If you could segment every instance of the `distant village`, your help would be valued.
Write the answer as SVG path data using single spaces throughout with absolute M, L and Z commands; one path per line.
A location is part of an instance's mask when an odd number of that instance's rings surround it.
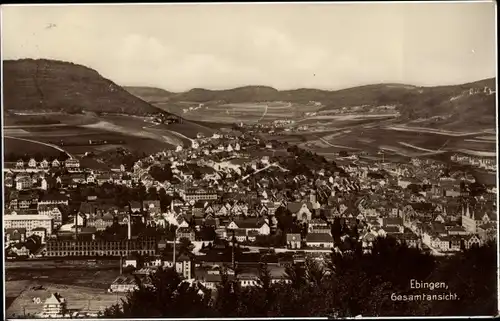
M 131 166 L 121 165 L 108 171 L 85 168 L 77 158 L 20 161 L 6 164 L 4 169 L 5 199 L 4 222 L 5 252 L 7 259 L 35 258 L 85 258 L 120 257 L 120 265 L 124 270 L 109 287 L 109 292 L 127 292 L 138 287 L 133 274 L 146 278 L 159 266 L 174 267 L 185 280 L 213 289 L 220 283 L 223 269 L 243 286 L 256 286 L 258 277 L 257 264 L 263 260 L 270 265 L 272 282 L 288 282 L 283 271 L 286 264 L 301 264 L 308 256 L 320 261 L 333 250 L 342 253 L 352 251 L 356 242 L 368 253 L 377 237 L 392 237 L 408 246 L 423 249 L 437 256 L 449 255 L 484 243 L 495 238 L 497 218 L 496 209 L 496 188 L 482 186 L 469 174 L 462 172 L 448 172 L 446 164 L 431 160 L 415 158 L 409 163 L 395 163 L 359 157 L 338 157 L 334 162 L 282 142 L 270 142 L 250 133 L 238 134 L 230 131 L 217 133 L 209 137 L 198 134 L 189 147 L 179 146 L 174 150 L 162 151 L 138 160 Z M 47 304 L 44 315 L 60 316 L 65 300 L 54 295 Z M 480 159 L 455 156 L 455 161 L 475 163 L 486 168 L 496 165 Z

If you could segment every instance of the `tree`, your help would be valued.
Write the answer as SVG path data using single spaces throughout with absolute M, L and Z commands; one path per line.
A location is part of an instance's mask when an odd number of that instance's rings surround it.
M 207 240 L 214 241 L 216 237 L 216 235 L 217 235 L 215 230 L 214 227 L 205 225 L 200 228 L 199 237 L 202 241 L 209 241 Z
M 420 192 L 422 190 L 420 185 L 414 184 L 409 184 L 407 187 L 407 189 L 411 191 L 412 193 L 416 194 Z
M 305 266 L 307 279 L 309 283 L 315 286 L 319 286 L 323 280 L 326 272 L 318 263 L 318 262 L 309 258 L 307 258 Z
M 144 318 L 193 317 L 205 317 L 213 314 L 209 308 L 210 292 L 182 281 L 179 275 L 172 269 L 160 269 L 153 275 L 149 286 L 137 278 L 139 289 L 128 294 L 125 300 L 124 298 L 121 305 L 115 305 L 105 310 L 104 317 L 137 318 Z
M 151 167 L 149 171 L 149 174 L 156 180 L 161 182 L 168 181 L 172 181 L 173 177 L 173 174 L 171 168 L 171 164 L 166 163 L 163 167 L 156 165 Z
M 481 247 L 474 247 L 467 250 L 462 254 L 445 258 L 432 273 L 430 280 L 438 280 L 445 283 L 448 287 L 449 291 L 456 293 L 459 299 L 458 301 L 447 301 L 433 304 L 433 312 L 436 315 L 457 315 L 461 316 L 480 315 L 493 315 L 497 313 L 497 291 L 496 287 L 497 277 L 497 270 L 496 265 L 493 261 L 498 252 L 495 242 L 490 241 Z M 467 302 L 471 304 L 460 304 L 460 302 Z
M 340 238 L 342 234 L 342 226 L 340 220 L 340 218 L 336 217 L 335 219 L 334 217 L 334 222 L 333 222 L 331 230 L 332 230 L 332 236 L 335 243 L 336 244 L 340 243 Z
M 263 264 L 259 267 L 259 279 L 257 287 L 243 287 L 222 269 L 221 282 L 212 298 L 210 292 L 184 282 L 173 269 L 161 270 L 152 275 L 150 286 L 138 280 L 140 288 L 129 294 L 120 307 L 116 305 L 105 310 L 104 317 L 138 318 L 145 317 L 203 317 L 315 316 L 353 317 L 359 315 L 367 316 L 442 315 L 492 315 L 496 313 L 496 260 L 497 250 L 494 243 L 468 250 L 450 257 L 436 258 L 415 248 L 409 248 L 390 237 L 375 240 L 371 253 L 364 253 L 359 246 L 353 246 L 353 250 L 342 254 L 332 251 L 326 269 L 316 261 L 308 260 L 302 265 L 290 265 L 285 268 L 285 276 L 291 280 L 291 284 L 272 284 L 267 265 Z M 392 301 L 391 294 L 413 294 L 409 283 L 413 280 L 445 282 L 448 286 L 445 292 L 456 292 L 461 300 L 449 301 Z M 463 304 L 465 299 L 473 305 Z
M 166 212 L 169 208 L 171 204 L 172 200 L 172 198 L 170 195 L 166 194 L 166 192 L 164 188 L 161 188 L 158 193 L 158 198 L 160 201 L 160 207 L 162 211 L 162 212 Z
M 35 254 L 41 247 L 42 246 L 41 239 L 38 235 L 32 235 L 28 238 L 27 239 L 25 244 L 26 248 L 30 251 L 30 254 Z
M 282 206 L 281 206 L 277 208 L 275 212 L 275 216 L 277 221 L 277 227 L 285 233 L 289 233 L 293 231 L 294 225 L 292 213 L 286 208 Z
M 191 241 L 187 238 L 182 237 L 179 241 L 180 247 L 180 252 L 191 252 L 191 250 L 194 246 Z
M 157 187 L 150 187 L 149 189 L 148 187 L 146 198 L 150 200 L 158 200 L 158 192 L 156 188 Z
M 306 271 L 304 267 L 300 265 L 296 264 L 292 265 L 289 265 L 285 267 L 285 274 L 286 276 L 291 282 L 292 287 L 297 289 L 303 286 L 306 282 Z

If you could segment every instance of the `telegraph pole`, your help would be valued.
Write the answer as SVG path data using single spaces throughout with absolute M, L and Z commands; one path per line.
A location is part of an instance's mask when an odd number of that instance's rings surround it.
M 174 230 L 173 251 L 173 267 L 176 272 L 176 236 L 177 226 Z
M 236 275 L 236 269 L 235 252 L 235 231 L 233 228 L 232 235 L 233 233 L 232 242 L 232 263 L 233 271 Z

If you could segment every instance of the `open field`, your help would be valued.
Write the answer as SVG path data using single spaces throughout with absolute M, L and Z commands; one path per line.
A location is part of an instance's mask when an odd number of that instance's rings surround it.
M 24 134 L 18 138 L 35 140 L 42 143 L 53 144 L 64 144 L 60 148 L 75 156 L 80 156 L 88 152 L 99 152 L 113 148 L 122 147 L 141 152 L 152 153 L 167 149 L 171 149 L 173 145 L 166 143 L 159 143 L 158 140 L 147 137 L 140 137 L 102 130 L 90 129 L 79 129 L 79 135 L 66 135 L 67 131 L 61 127 L 57 127 L 52 130 L 50 135 L 37 134 L 39 132 L 31 132 L 30 136 Z M 6 137 L 4 150 L 6 154 L 11 153 L 21 154 L 28 153 L 40 153 L 48 157 L 56 156 L 60 153 L 57 149 L 41 144 Z M 89 145 L 89 140 L 107 140 L 111 144 L 97 145 Z
M 445 130 L 439 129 L 421 127 L 409 126 L 392 126 L 387 128 L 387 129 L 395 131 L 407 132 L 418 133 L 430 133 L 438 135 L 448 136 L 455 137 L 463 137 L 474 136 L 478 135 L 485 134 L 485 131 L 462 132 Z
M 32 112 L 34 113 L 9 113 L 4 119 L 4 127 L 15 127 L 38 126 L 48 125 L 65 126 L 65 125 L 74 126 L 82 125 L 92 123 L 95 121 L 95 115 L 91 113 L 85 114 L 71 114 L 56 112 L 48 112 L 38 113 Z
M 118 261 L 114 267 L 92 267 L 68 265 L 65 267 L 41 267 L 33 268 L 7 268 L 6 273 L 6 280 L 10 281 L 29 280 L 33 281 L 42 280 L 49 281 L 56 284 L 90 286 L 103 289 L 106 289 L 109 285 L 119 273 Z
M 35 315 L 41 312 L 43 307 L 43 302 L 53 293 L 58 292 L 67 302 L 67 309 L 79 311 L 86 313 L 97 313 L 114 304 L 120 302 L 120 299 L 125 297 L 125 294 L 108 293 L 103 289 L 86 286 L 63 285 L 41 282 L 29 282 L 21 292 L 6 309 L 6 316 L 11 317 L 27 315 Z M 43 285 L 43 290 L 34 290 L 33 287 Z M 6 288 L 8 289 L 11 285 L 12 281 L 7 281 Z M 38 297 L 42 303 L 38 303 L 34 302 Z
M 163 125 L 157 125 L 147 122 L 145 118 L 136 116 L 114 115 L 95 116 L 89 115 L 67 115 L 59 113 L 53 113 L 46 117 L 50 119 L 55 119 L 62 122 L 55 125 L 42 123 L 42 124 L 17 125 L 13 127 L 6 127 L 4 134 L 16 138 L 28 139 L 44 143 L 57 145 L 72 154 L 80 156 L 88 152 L 101 152 L 114 148 L 121 147 L 140 152 L 153 153 L 167 149 L 171 149 L 180 144 L 190 144 L 190 138 L 194 138 L 199 133 L 210 136 L 215 130 L 196 123 L 186 122 L 179 124 Z M 19 147 L 17 142 L 13 143 L 12 139 L 5 144 L 5 152 L 28 153 L 34 153 L 38 152 L 51 155 L 52 149 L 41 144 L 24 142 Z M 10 115 L 5 119 L 11 124 L 24 117 L 34 117 L 25 115 Z M 106 140 L 107 144 L 90 145 L 89 140 Z
M 312 116 L 305 118 L 308 120 L 351 120 L 349 121 L 358 120 L 371 120 L 369 119 L 377 120 L 393 118 L 398 116 L 398 114 L 377 114 L 362 113 L 358 114 L 341 114 L 327 115 L 319 114 L 321 115 Z
M 198 103 L 182 102 L 171 103 L 165 102 L 163 103 L 156 103 L 155 106 L 183 117 L 189 120 L 213 122 L 218 123 L 237 123 L 242 122 L 246 123 L 269 122 L 280 119 L 300 119 L 305 112 L 313 112 L 319 110 L 320 106 L 305 104 L 282 102 L 270 102 L 262 103 L 258 102 L 244 103 L 218 104 L 210 103 L 202 106 Z
M 385 121 L 393 119 L 392 117 L 377 117 L 375 118 L 354 118 L 350 119 L 344 118 L 322 118 L 318 119 L 316 118 L 308 118 L 300 120 L 298 124 L 302 126 L 306 125 L 311 127 L 324 126 L 332 128 L 337 127 L 342 127 L 358 125 L 373 124 L 377 124 L 381 122 L 381 121 Z
M 452 136 L 433 132 L 423 132 L 405 131 L 376 128 L 358 128 L 348 132 L 343 132 L 341 135 L 337 134 L 322 137 L 330 143 L 363 149 L 375 146 L 395 149 L 395 151 L 407 151 L 434 152 L 442 150 L 451 151 L 457 151 L 461 149 L 468 149 L 483 152 L 495 152 L 495 145 L 488 142 L 481 143 L 465 141 L 465 137 L 470 137 L 468 136 L 456 134 Z
M 114 263 L 110 261 L 96 266 L 86 266 L 86 261 L 59 263 L 53 260 L 29 260 L 31 261 L 6 262 L 5 278 L 6 282 L 5 286 L 7 302 L 7 316 L 21 315 L 25 313 L 37 313 L 41 311 L 42 305 L 33 302 L 34 298 L 39 297 L 42 302 L 52 293 L 59 292 L 68 302 L 68 307 L 72 309 L 83 310 L 87 312 L 96 312 L 116 302 L 118 295 L 105 293 L 111 283 L 119 274 L 118 262 Z M 43 290 L 36 290 L 32 288 L 41 285 Z
M 31 154 L 35 154 L 39 153 L 48 157 L 56 157 L 60 155 L 60 151 L 55 148 L 45 145 L 23 140 L 16 139 L 14 138 L 4 137 L 4 150 L 5 154 L 14 153 L 17 155 L 30 153 Z

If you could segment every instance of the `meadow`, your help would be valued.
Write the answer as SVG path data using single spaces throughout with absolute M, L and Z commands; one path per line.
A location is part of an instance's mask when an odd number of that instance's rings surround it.
M 354 149 L 364 150 L 370 153 L 376 153 L 380 150 L 397 154 L 409 156 L 416 156 L 427 153 L 437 151 L 463 152 L 465 150 L 472 154 L 475 152 L 482 152 L 484 156 L 495 151 L 495 144 L 487 141 L 470 141 L 471 136 L 453 136 L 440 134 L 436 132 L 419 132 L 394 130 L 387 128 L 372 128 L 360 127 L 342 131 L 327 135 L 321 135 L 322 137 L 312 141 L 308 141 L 304 146 L 318 153 L 328 153 L 330 148 L 339 149 L 345 148 L 345 150 Z
M 4 154 L 7 155 L 11 153 L 18 155 L 31 154 L 40 154 L 44 156 L 49 158 L 56 157 L 60 155 L 60 151 L 54 148 L 44 145 L 31 142 L 14 139 L 8 137 L 4 137 Z M 17 161 L 15 160 L 9 160 L 12 161 Z
M 200 132 L 206 135 L 211 135 L 215 130 L 199 124 L 188 122 L 179 124 L 161 125 L 152 124 L 142 117 L 118 115 L 105 115 L 101 116 L 89 115 L 68 115 L 56 113 L 54 115 L 50 114 L 50 118 L 55 118 L 63 122 L 57 125 L 43 124 L 38 124 L 8 126 L 3 133 L 8 136 L 23 138 L 45 143 L 58 145 L 68 152 L 77 156 L 90 152 L 97 153 L 119 147 L 147 154 L 173 148 L 181 144 L 190 144 L 189 138 L 194 138 Z M 34 153 L 38 152 L 53 153 L 52 148 L 41 144 L 24 142 L 17 144 L 18 140 L 10 140 L 5 143 L 5 153 L 15 152 L 20 153 Z M 9 115 L 5 121 L 11 124 L 18 122 L 21 118 L 32 117 L 31 115 Z M 108 141 L 106 144 L 94 145 L 89 144 L 90 140 Z M 56 149 L 55 154 L 60 153 Z
M 88 286 L 63 285 L 36 281 L 37 282 L 28 282 L 24 289 L 10 304 L 6 310 L 6 316 L 10 318 L 18 316 L 31 315 L 35 315 L 41 312 L 43 308 L 43 302 L 53 293 L 59 293 L 67 302 L 67 309 L 74 310 L 84 313 L 91 313 L 95 314 L 114 304 L 119 303 L 121 298 L 125 298 L 125 294 L 109 293 L 104 289 Z M 40 285 L 44 286 L 42 290 L 35 290 L 31 287 Z M 6 288 L 8 289 L 11 285 L 12 281 L 7 281 Z M 42 303 L 36 303 L 35 301 L 38 297 Z
M 198 103 L 182 102 L 171 103 L 165 102 L 154 104 L 159 108 L 181 116 L 186 119 L 196 121 L 202 121 L 218 123 L 237 123 L 241 122 L 250 124 L 260 122 L 264 123 L 282 119 L 298 119 L 302 117 L 304 113 L 311 112 L 319 110 L 320 106 L 305 104 L 282 102 L 250 103 L 239 103 L 223 104 L 211 103 L 200 106 Z
M 53 261 L 33 261 L 28 267 L 26 262 L 6 262 L 5 284 L 6 302 L 6 311 L 7 317 L 19 316 L 25 314 L 35 314 L 41 312 L 44 300 L 57 291 L 67 300 L 69 309 L 83 310 L 83 312 L 97 312 L 117 302 L 123 295 L 111 294 L 106 292 L 112 282 L 119 274 L 119 269 L 115 266 L 108 265 L 101 267 L 75 266 L 65 266 Z M 42 304 L 36 304 L 32 299 L 40 297 Z M 34 289 L 41 285 L 43 289 Z

